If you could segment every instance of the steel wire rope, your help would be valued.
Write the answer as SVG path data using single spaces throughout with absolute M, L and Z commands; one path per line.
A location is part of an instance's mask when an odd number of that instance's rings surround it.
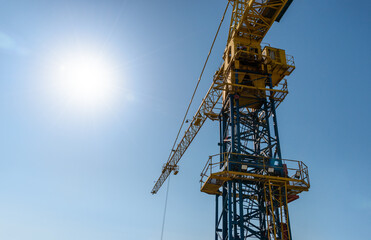
M 166 214 L 168 199 L 169 188 L 170 182 L 170 175 L 168 179 L 167 192 L 166 190 L 165 204 L 163 218 L 162 225 L 161 236 L 161 240 L 163 239 L 164 228 L 165 222 Z
M 184 117 L 182 123 L 178 132 L 168 159 L 168 162 L 170 159 L 172 154 L 180 133 L 182 129 L 188 114 L 191 105 L 198 88 L 199 84 L 201 80 L 205 69 L 212 51 L 216 40 L 223 22 L 230 3 L 229 0 L 224 11 L 223 16 L 221 20 L 214 38 L 207 57 L 202 69 L 201 73 L 199 77 L 194 91 L 191 98 L 190 102 L 188 106 Z M 161 240 L 163 240 L 164 226 L 165 226 L 166 214 L 168 199 L 169 188 L 170 182 L 170 174 L 168 178 L 168 183 L 166 192 L 165 203 L 163 218 L 161 234 Z
M 171 151 L 169 157 L 168 156 L 168 161 L 170 160 L 173 152 L 175 151 L 174 148 L 176 144 L 179 137 L 179 135 L 182 129 L 188 114 L 189 110 L 191 106 L 195 95 L 197 91 L 198 87 L 203 75 L 205 69 L 212 51 L 216 40 L 223 22 L 230 3 L 230 1 L 228 1 L 227 5 L 224 11 L 223 16 L 221 20 L 214 38 L 207 57 L 202 69 L 201 73 L 198 79 L 198 81 L 195 88 L 188 106 L 184 117 L 182 123 L 178 132 Z

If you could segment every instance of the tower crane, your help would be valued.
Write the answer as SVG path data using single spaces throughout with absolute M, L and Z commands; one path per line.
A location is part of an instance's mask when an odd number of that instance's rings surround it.
M 168 160 L 163 167 L 161 174 L 150 193 L 156 194 L 171 173 L 178 174 L 178 163 L 207 119 L 219 122 L 219 153 L 209 157 L 205 166 L 201 173 L 201 192 L 215 196 L 215 240 L 259 239 L 264 240 L 292 240 L 288 204 L 299 198 L 299 194 L 310 189 L 308 168 L 302 161 L 283 159 L 280 146 L 276 110 L 288 94 L 287 81 L 285 77 L 289 76 L 295 69 L 294 58 L 286 54 L 285 50 L 268 46 L 262 46 L 261 42 L 274 22 L 279 22 L 293 0 L 229 0 L 232 10 L 229 33 L 221 67 L 216 71 L 211 85 L 183 136 L 171 152 Z

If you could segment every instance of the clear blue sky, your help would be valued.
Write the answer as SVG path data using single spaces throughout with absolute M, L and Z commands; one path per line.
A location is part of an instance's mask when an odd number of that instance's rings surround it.
M 1 0 L 0 13 L 0 240 L 109 240 L 160 239 L 165 193 L 163 188 L 155 197 L 149 193 L 167 157 L 208 50 L 226 4 L 226 0 L 180 1 L 158 0 L 124 1 L 42 0 Z M 278 115 L 283 157 L 304 161 L 310 168 L 311 190 L 289 206 L 294 238 L 303 240 L 352 239 L 366 239 L 371 216 L 370 109 L 371 68 L 370 63 L 370 1 L 365 0 L 354 3 L 345 0 L 311 1 L 296 0 L 279 24 L 274 24 L 265 41 L 294 55 L 297 68 L 289 79 L 290 94 L 278 110 Z M 199 192 L 199 175 L 209 155 L 217 153 L 217 123 L 208 122 L 201 131 L 180 164 L 180 174 L 171 178 L 168 210 L 164 239 L 189 240 L 213 239 L 214 215 L 214 197 Z M 83 110 L 73 111 L 68 106 L 57 102 L 47 85 L 52 71 L 50 63 L 64 53 L 77 52 L 81 50 L 104 56 L 115 69 L 117 79 L 115 104 L 105 105 L 103 110 L 87 114 Z M 195 109 L 211 83 L 212 75 L 219 65 L 226 41 L 228 18 L 224 25 L 197 95 Z

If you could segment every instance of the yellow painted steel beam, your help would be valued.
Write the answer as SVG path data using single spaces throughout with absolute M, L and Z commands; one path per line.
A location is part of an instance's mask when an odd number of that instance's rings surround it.
M 297 179 L 284 177 L 280 177 L 268 175 L 264 175 L 258 174 L 239 172 L 233 171 L 221 171 L 223 172 L 219 172 L 211 174 L 208 179 L 210 178 L 224 180 L 229 179 L 227 180 L 240 179 L 242 178 L 247 179 L 244 177 L 248 177 L 248 180 L 257 181 L 272 180 L 282 182 L 282 183 L 286 182 L 301 183 L 305 185 L 303 186 L 293 185 L 289 185 L 289 188 L 298 189 L 307 188 L 311 187 L 310 186 L 309 182 L 305 182 L 304 180 Z
M 229 33 L 228 41 L 236 36 L 241 36 L 252 39 L 260 43 L 263 39 L 278 16 L 288 1 L 289 0 L 234 0 L 236 1 L 231 1 L 233 5 L 233 10 L 231 18 L 231 23 Z
M 277 92 L 284 93 L 288 94 L 288 91 L 286 90 L 275 89 L 267 88 L 263 88 L 251 86 L 244 85 L 238 84 L 236 84 L 225 82 L 218 85 L 214 87 L 221 90 L 223 90 L 224 86 L 232 86 L 237 88 L 250 89 L 264 91 L 273 92 Z
M 201 190 L 203 192 L 211 194 L 221 194 L 217 191 L 226 181 L 235 180 L 246 180 L 258 182 L 262 182 L 271 181 L 281 186 L 286 185 L 289 192 L 293 191 L 297 194 L 304 191 L 308 191 L 310 187 L 310 183 L 303 180 L 296 179 L 283 177 L 279 177 L 266 175 L 255 174 L 239 172 L 231 171 L 223 171 L 221 172 L 213 173 L 208 177 L 206 181 L 202 183 Z M 208 191 L 208 189 L 213 189 L 213 191 Z M 301 185 L 295 185 L 295 183 L 299 184 Z

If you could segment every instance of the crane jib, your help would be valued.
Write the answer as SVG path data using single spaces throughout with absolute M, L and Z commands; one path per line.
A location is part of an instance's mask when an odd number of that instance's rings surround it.
M 205 97 L 197 111 L 183 137 L 180 141 L 175 151 L 173 151 L 171 156 L 169 160 L 164 167 L 160 177 L 157 181 L 151 192 L 152 194 L 156 194 L 172 171 L 177 164 L 201 128 L 208 117 L 208 115 L 212 112 L 222 95 L 222 92 L 218 86 L 223 83 L 222 78 L 220 70 L 219 73 L 215 75 L 214 80 L 212 85 L 209 89 Z

